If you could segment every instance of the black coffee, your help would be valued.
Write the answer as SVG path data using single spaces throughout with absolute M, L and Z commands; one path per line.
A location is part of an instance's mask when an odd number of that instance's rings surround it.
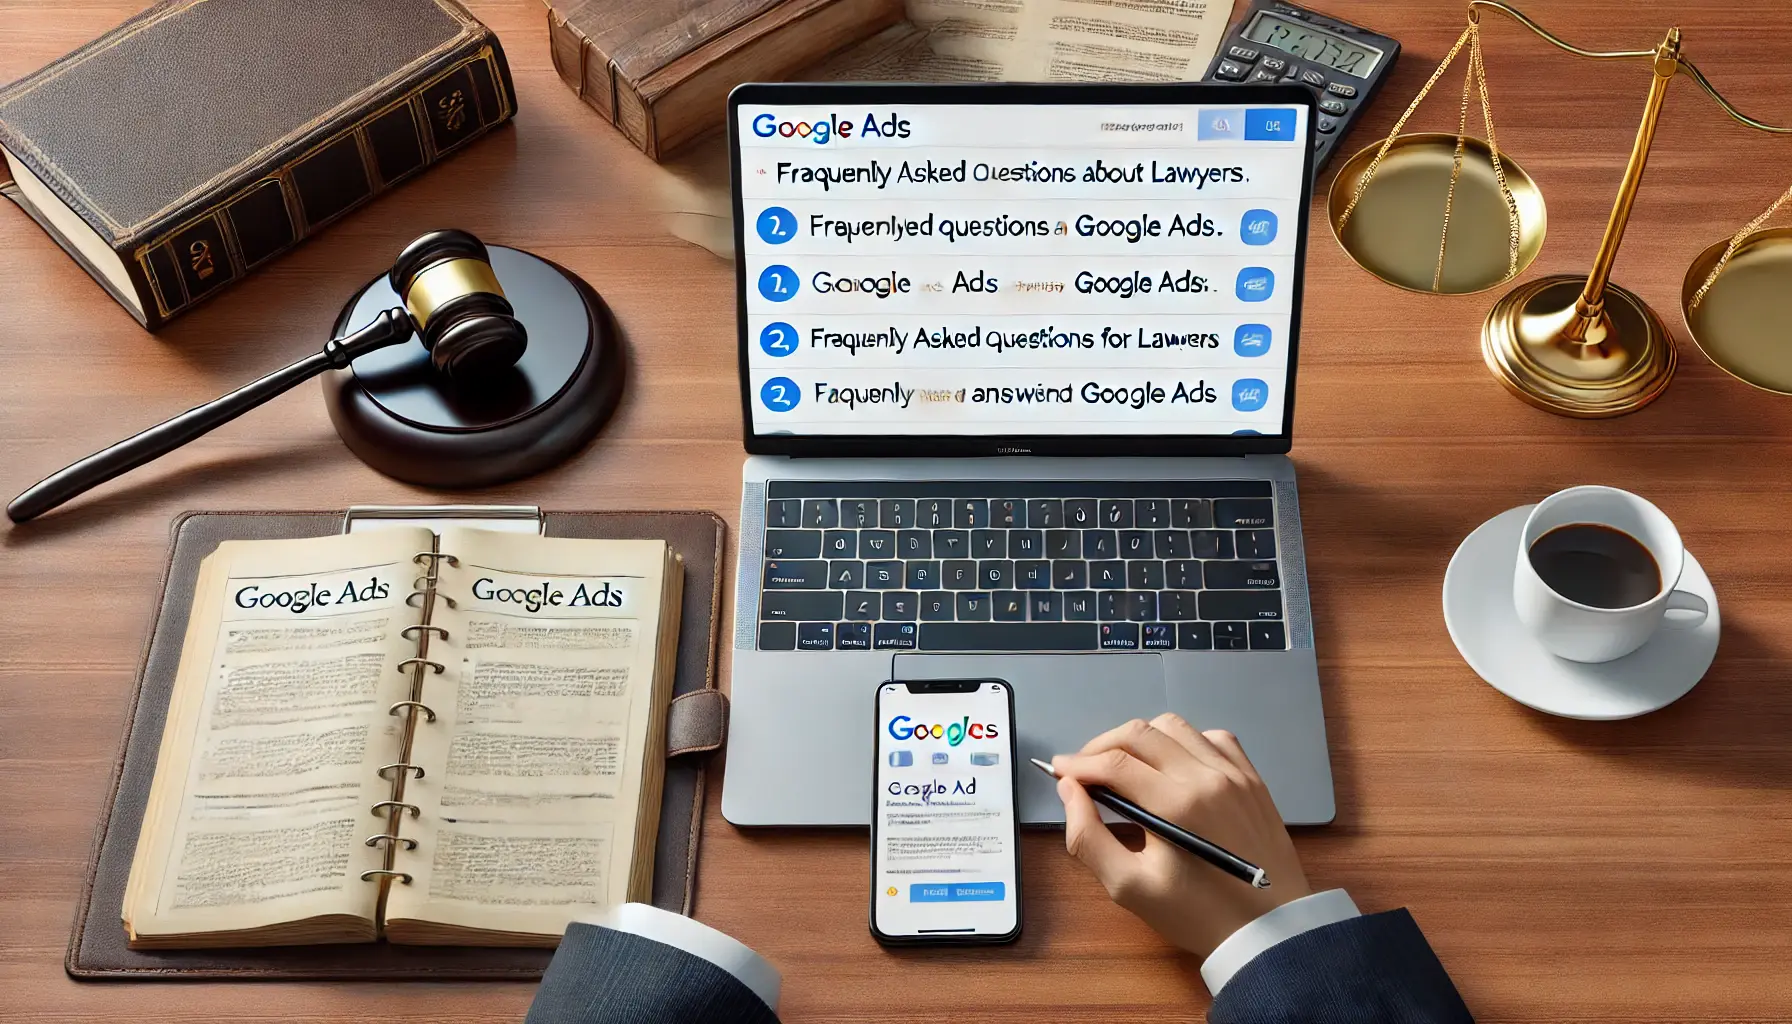
M 1661 585 L 1660 570 L 1647 547 L 1625 532 L 1609 526 L 1583 523 L 1555 527 L 1536 540 L 1529 549 L 1530 563 L 1544 583 L 1561 596 L 1584 605 L 1609 609 L 1627 608 L 1647 602 L 1659 593 Z

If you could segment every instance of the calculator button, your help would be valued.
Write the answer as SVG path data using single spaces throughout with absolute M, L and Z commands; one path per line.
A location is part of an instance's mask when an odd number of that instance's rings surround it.
M 1260 68 L 1252 73 L 1248 81 L 1255 83 L 1274 83 L 1280 80 L 1278 75 L 1273 72 Z
M 1319 104 L 1319 108 L 1325 113 L 1336 116 L 1343 116 L 1347 111 L 1347 105 L 1341 100 L 1330 98 L 1324 98 Z
M 1260 55 L 1258 50 L 1246 47 L 1234 45 L 1229 48 L 1228 56 L 1236 60 L 1248 63 L 1255 62 Z
M 1288 63 L 1285 59 L 1272 56 L 1268 56 L 1263 58 L 1260 64 L 1261 69 L 1279 74 L 1288 70 Z
M 1320 116 L 1317 121 L 1317 131 L 1322 134 L 1329 134 L 1335 131 L 1337 127 L 1338 121 L 1332 117 Z
M 1214 71 L 1214 78 L 1236 81 L 1244 78 L 1246 74 L 1246 67 L 1231 60 L 1221 60 Z
M 1324 76 L 1320 71 L 1310 69 L 1303 72 L 1300 76 L 1300 80 L 1304 83 L 1317 88 L 1322 87 L 1327 83 Z
M 1353 86 L 1335 82 L 1325 86 L 1325 91 L 1348 100 L 1357 96 L 1357 89 Z

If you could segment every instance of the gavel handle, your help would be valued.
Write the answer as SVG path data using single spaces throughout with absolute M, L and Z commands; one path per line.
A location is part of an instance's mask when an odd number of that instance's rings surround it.
M 331 340 L 324 349 L 208 403 L 203 404 L 88 457 L 48 477 L 19 495 L 7 507 L 8 518 L 20 524 L 56 507 L 86 491 L 165 454 L 230 421 L 328 369 L 344 367 L 363 354 L 409 340 L 414 330 L 407 312 L 396 308 L 383 311 L 371 324 L 343 338 Z

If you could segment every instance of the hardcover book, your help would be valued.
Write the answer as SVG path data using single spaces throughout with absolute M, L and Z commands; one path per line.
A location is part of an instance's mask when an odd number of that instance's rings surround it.
M 370 199 L 509 119 L 515 112 L 514 90 L 498 39 L 454 0 L 165 0 L 101 37 L 0 91 L 0 151 L 11 180 L 0 183 L 0 191 L 17 203 L 143 324 L 153 330 Z

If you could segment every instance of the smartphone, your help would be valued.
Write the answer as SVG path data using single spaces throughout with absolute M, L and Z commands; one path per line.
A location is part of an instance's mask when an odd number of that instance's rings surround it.
M 875 939 L 884 944 L 999 944 L 1017 940 L 1022 926 L 1013 692 L 1009 683 L 996 679 L 963 679 L 881 683 L 877 699 L 872 834 L 870 928 Z

